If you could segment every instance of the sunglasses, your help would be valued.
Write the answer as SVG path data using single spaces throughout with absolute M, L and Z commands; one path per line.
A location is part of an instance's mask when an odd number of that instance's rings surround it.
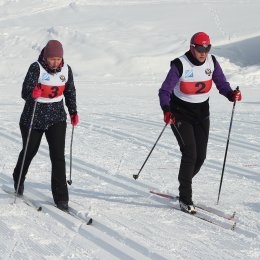
M 210 51 L 211 47 L 211 45 L 209 45 L 206 47 L 205 47 L 201 45 L 192 44 L 193 47 L 200 53 L 208 53 Z

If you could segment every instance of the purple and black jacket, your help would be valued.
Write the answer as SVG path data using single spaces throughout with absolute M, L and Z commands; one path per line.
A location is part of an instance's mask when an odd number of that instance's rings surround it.
M 197 122 L 205 119 L 209 117 L 209 108 L 208 99 L 204 102 L 200 103 L 192 103 L 184 101 L 180 99 L 174 95 L 173 91 L 181 76 L 183 72 L 183 67 L 181 61 L 177 58 L 171 62 L 171 67 L 164 82 L 163 83 L 159 91 L 160 106 L 164 112 L 170 111 L 175 115 L 176 119 L 181 118 L 190 122 Z M 220 93 L 229 99 L 232 92 L 230 85 L 225 76 L 216 58 L 212 54 L 212 58 L 214 63 L 214 70 L 212 75 L 212 79 Z M 203 65 L 192 55 L 191 51 L 184 53 L 193 65 L 198 66 Z

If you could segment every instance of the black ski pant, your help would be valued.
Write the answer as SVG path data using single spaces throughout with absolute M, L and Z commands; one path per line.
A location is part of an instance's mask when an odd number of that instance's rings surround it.
M 44 132 L 49 146 L 50 157 L 52 166 L 51 183 L 52 192 L 54 201 L 56 203 L 60 201 L 68 201 L 68 192 L 66 178 L 65 151 L 66 122 L 61 122 L 52 126 L 46 130 L 38 130 L 32 129 L 25 158 L 20 184 L 23 184 L 29 167 L 32 160 L 36 154 L 39 148 Z M 13 173 L 13 177 L 15 185 L 19 184 L 18 183 L 24 152 L 25 147 L 29 130 L 21 125 L 20 124 L 20 128 L 23 142 L 23 148 L 19 155 L 17 163 Z
M 175 122 L 175 127 L 173 125 L 171 126 L 175 136 L 177 140 L 182 154 L 179 172 L 178 178 L 179 182 L 179 192 L 180 200 L 188 204 L 192 204 L 192 179 L 199 171 L 206 157 L 210 122 L 208 118 L 200 122 L 190 123 L 185 121 L 179 120 Z

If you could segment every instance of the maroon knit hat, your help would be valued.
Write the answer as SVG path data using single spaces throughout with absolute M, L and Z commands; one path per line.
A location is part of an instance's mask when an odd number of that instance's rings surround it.
M 44 57 L 45 59 L 53 57 L 58 57 L 63 58 L 63 49 L 62 45 L 59 41 L 55 40 L 50 40 L 47 44 L 44 49 Z

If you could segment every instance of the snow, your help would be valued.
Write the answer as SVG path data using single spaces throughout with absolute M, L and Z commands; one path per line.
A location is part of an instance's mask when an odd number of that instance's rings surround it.
M 260 136 L 260 91 L 260 56 L 259 52 L 260 38 L 259 16 L 260 2 L 252 0 L 229 1 L 215 0 L 84 0 L 40 0 L 36 1 L 22 0 L 0 0 L 0 95 L 1 113 L 0 140 L 1 144 L 0 185 L 7 184 L 12 185 L 12 174 L 21 146 L 21 139 L 18 123 L 24 103 L 20 96 L 21 87 L 26 71 L 49 39 L 58 39 L 64 44 L 65 60 L 73 69 L 77 93 L 80 123 L 75 129 L 73 143 L 73 153 L 72 184 L 69 189 L 71 203 L 87 211 L 94 220 L 92 226 L 87 226 L 80 221 L 56 211 L 50 212 L 39 212 L 18 200 L 13 204 L 14 198 L 0 189 L 0 251 L 1 259 L 188 259 L 260 259 L 260 187 Z M 190 36 L 197 31 L 206 31 L 211 37 L 213 46 L 212 53 L 216 55 L 233 88 L 239 85 L 244 99 L 236 105 L 219 206 L 216 203 L 232 109 L 232 104 L 214 90 L 210 98 L 211 124 L 207 160 L 193 183 L 193 194 L 195 202 L 201 202 L 228 213 L 237 211 L 237 231 L 224 229 L 170 208 L 165 200 L 161 200 L 150 194 L 150 189 L 168 193 L 176 193 L 178 189 L 177 179 L 180 157 L 179 148 L 171 130 L 167 128 L 142 171 L 137 181 L 132 178 L 133 174 L 137 174 L 164 125 L 158 99 L 158 91 L 168 71 L 170 60 L 184 53 L 188 48 Z M 47 142 L 44 138 L 37 155 L 30 166 L 25 185 L 25 194 L 37 194 L 39 202 L 52 201 L 50 186 L 50 165 Z M 66 146 L 67 172 L 69 177 L 69 164 L 71 127 L 68 123 Z

